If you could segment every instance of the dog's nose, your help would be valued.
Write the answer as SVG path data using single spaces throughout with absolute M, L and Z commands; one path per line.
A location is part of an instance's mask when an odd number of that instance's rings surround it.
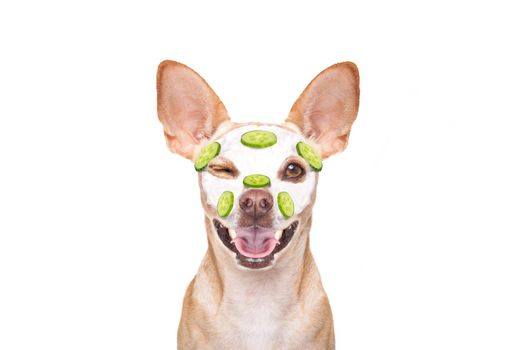
M 242 211 L 247 214 L 251 215 L 255 217 L 259 217 L 266 214 L 272 209 L 273 205 L 273 199 L 271 194 L 266 191 L 257 189 L 252 189 L 254 190 L 249 190 L 242 194 L 239 200 L 239 204 Z

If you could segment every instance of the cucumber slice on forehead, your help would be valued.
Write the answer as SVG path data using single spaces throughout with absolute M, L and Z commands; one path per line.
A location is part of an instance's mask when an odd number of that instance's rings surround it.
M 306 160 L 314 171 L 321 171 L 323 166 L 321 157 L 316 153 L 312 147 L 307 144 L 303 142 L 298 142 L 296 146 L 296 149 L 299 155 Z
M 243 180 L 243 184 L 248 187 L 256 188 L 260 188 L 265 187 L 270 185 L 270 180 L 267 176 L 259 174 L 252 174 L 254 175 L 249 175 L 244 178 Z
M 273 145 L 277 142 L 277 136 L 272 132 L 261 130 L 255 130 L 244 133 L 241 137 L 241 143 L 246 146 L 254 148 L 264 148 L 269 147 Z
M 200 172 L 204 170 L 210 161 L 218 155 L 220 151 L 221 147 L 219 143 L 217 142 L 213 142 L 207 146 L 202 150 L 194 164 L 195 169 Z
M 278 207 L 283 216 L 287 219 L 294 215 L 294 204 L 293 200 L 289 194 L 288 192 L 279 192 L 277 198 Z
M 217 208 L 217 212 L 220 217 L 226 217 L 231 213 L 234 203 L 234 194 L 230 191 L 226 191 L 224 192 L 223 192 L 218 201 Z

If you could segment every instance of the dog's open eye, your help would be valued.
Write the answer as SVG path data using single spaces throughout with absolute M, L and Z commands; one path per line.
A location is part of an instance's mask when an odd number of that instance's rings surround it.
M 211 174 L 220 178 L 231 179 L 237 177 L 239 172 L 238 171 L 233 164 L 232 164 L 228 162 L 219 162 L 221 163 L 211 164 L 208 166 L 208 170 Z
M 289 162 L 286 166 L 283 173 L 283 180 L 295 181 L 299 180 L 305 175 L 305 171 L 303 167 L 299 164 L 294 162 Z

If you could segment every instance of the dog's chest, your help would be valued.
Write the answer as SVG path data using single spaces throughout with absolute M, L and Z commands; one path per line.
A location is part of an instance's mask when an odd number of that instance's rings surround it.
M 299 341 L 304 338 L 305 319 L 302 314 L 301 303 L 291 295 L 289 287 L 265 281 L 269 284 L 259 283 L 250 288 L 241 287 L 232 289 L 224 296 L 212 322 L 215 332 L 217 342 L 213 348 L 219 349 L 226 348 L 260 350 L 283 349 L 294 349 Z
M 257 300 L 251 299 L 244 302 L 226 303 L 228 310 L 224 310 L 219 316 L 220 323 L 216 323 L 220 328 L 219 334 L 223 335 L 226 343 L 233 344 L 237 344 L 237 349 L 281 349 L 285 348 L 290 349 L 294 347 L 290 345 L 301 341 L 298 337 L 301 333 L 301 318 L 299 314 L 300 310 L 299 306 L 289 304 L 280 300 L 278 296 L 275 296 L 276 300 Z

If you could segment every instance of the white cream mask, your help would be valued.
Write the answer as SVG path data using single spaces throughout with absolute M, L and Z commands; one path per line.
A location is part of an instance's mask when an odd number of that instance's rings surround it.
M 240 173 L 235 179 L 227 179 L 216 177 L 204 167 L 202 171 L 202 188 L 206 199 L 209 205 L 216 209 L 220 197 L 224 192 L 229 191 L 233 193 L 233 207 L 228 215 L 221 219 L 231 228 L 236 228 L 239 217 L 239 198 L 249 187 L 242 183 L 246 176 L 257 174 L 264 175 L 269 178 L 270 182 L 264 189 L 270 192 L 274 200 L 274 228 L 285 228 L 294 217 L 302 212 L 310 203 L 316 185 L 317 173 L 309 167 L 305 167 L 305 176 L 303 181 L 295 182 L 285 181 L 279 178 L 279 171 L 285 166 L 284 162 L 291 156 L 299 156 L 296 148 L 298 143 L 305 140 L 301 135 L 283 127 L 268 125 L 247 125 L 230 131 L 215 141 L 220 144 L 220 150 L 217 155 L 232 162 Z M 276 135 L 277 140 L 275 144 L 262 148 L 249 147 L 241 142 L 242 135 L 253 130 L 268 131 Z M 277 197 L 280 192 L 288 193 L 293 203 L 294 209 L 293 216 L 286 218 L 279 209 L 277 203 Z

